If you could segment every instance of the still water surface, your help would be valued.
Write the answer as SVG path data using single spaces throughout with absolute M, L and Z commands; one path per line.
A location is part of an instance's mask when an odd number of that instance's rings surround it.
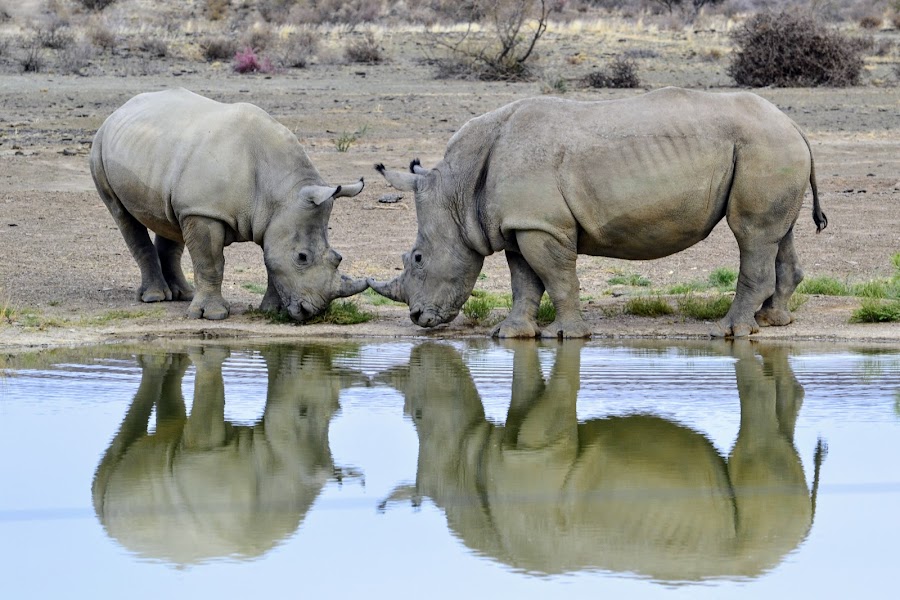
M 177 352 L 154 347 L 100 347 L 9 358 L 0 378 L 0 568 L 4 598 L 57 598 L 90 593 L 93 598 L 209 597 L 251 593 L 252 597 L 610 598 L 892 598 L 900 586 L 897 547 L 900 536 L 900 350 L 822 346 L 771 346 L 746 343 L 540 343 L 344 342 L 257 346 L 205 346 Z

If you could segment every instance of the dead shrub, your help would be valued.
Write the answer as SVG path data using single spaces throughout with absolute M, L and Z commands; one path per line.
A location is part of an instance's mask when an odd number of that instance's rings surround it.
M 243 39 L 241 45 L 252 48 L 258 51 L 266 50 L 273 46 L 277 36 L 266 26 L 264 27 L 255 27 L 250 30 Z
M 274 72 L 274 66 L 268 57 L 257 55 L 256 51 L 249 47 L 237 52 L 233 59 L 233 69 L 238 73 L 244 74 L 257 72 L 266 74 Z
M 230 4 L 230 0 L 206 0 L 205 5 L 205 16 L 211 21 L 216 21 L 224 19 L 227 15 Z
M 475 24 L 481 18 L 485 23 L 483 34 L 471 26 L 463 31 L 432 33 L 430 41 L 432 48 L 443 54 L 432 61 L 438 65 L 437 77 L 447 77 L 452 73 L 459 73 L 465 78 L 498 81 L 520 81 L 533 80 L 536 73 L 532 65 L 535 55 L 534 51 L 538 42 L 547 30 L 550 14 L 557 9 L 557 4 L 546 0 L 501 0 L 493 2 L 476 0 L 459 4 L 456 22 Z
M 86 9 L 94 11 L 101 11 L 115 2 L 117 0 L 80 0 L 80 2 Z
M 882 18 L 878 16 L 872 15 L 866 15 L 859 19 L 859 26 L 864 29 L 876 29 L 881 27 L 882 22 Z
M 891 18 L 891 22 L 893 26 L 894 29 L 900 30 L 900 12 L 894 14 Z
M 140 45 L 140 50 L 151 57 L 160 58 L 165 58 L 168 54 L 168 46 L 166 42 L 158 38 L 149 38 L 142 41 Z
M 590 73 L 583 78 L 584 85 L 588 87 L 599 88 L 636 88 L 640 86 L 640 80 L 638 75 L 636 62 L 624 56 L 617 56 L 612 59 L 604 69 Z
M 773 86 L 778 87 L 793 87 L 828 86 L 843 87 L 857 85 L 860 80 L 863 64 L 862 53 L 859 44 L 836 31 L 826 28 L 809 15 L 786 11 L 779 13 L 757 13 L 732 32 L 732 37 L 735 47 L 728 73 L 738 85 L 753 87 Z
M 23 53 L 19 59 L 19 63 L 23 71 L 27 73 L 37 73 L 43 71 L 46 65 L 46 59 L 43 46 L 35 40 L 32 39 L 23 46 Z
M 107 51 L 113 50 L 117 44 L 117 37 L 113 31 L 101 24 L 97 23 L 90 24 L 86 31 L 87 39 L 96 47 L 102 50 Z
M 205 59 L 210 62 L 229 60 L 233 58 L 238 50 L 238 44 L 234 39 L 223 37 L 216 37 L 203 40 L 200 43 L 200 49 Z
M 285 39 L 280 41 L 275 50 L 276 59 L 281 66 L 289 68 L 306 68 L 319 49 L 320 37 L 316 31 L 303 29 L 293 33 Z
M 57 18 L 52 18 L 34 27 L 34 40 L 43 47 L 48 49 L 59 50 L 71 45 L 74 41 L 74 36 L 71 32 L 68 24 L 65 20 Z
M 75 43 L 57 51 L 57 62 L 60 73 L 64 74 L 85 75 L 84 71 L 89 65 L 94 56 L 93 46 L 87 43 Z
M 378 42 L 373 33 L 367 31 L 362 37 L 349 41 L 344 50 L 345 56 L 348 61 L 356 63 L 371 64 L 377 64 L 384 61 L 384 56 Z

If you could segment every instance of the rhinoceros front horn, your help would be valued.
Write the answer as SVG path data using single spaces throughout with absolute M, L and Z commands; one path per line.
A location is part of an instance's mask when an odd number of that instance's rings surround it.
M 357 195 L 364 189 L 364 179 L 362 177 L 356 184 L 338 186 L 338 190 L 334 194 L 334 198 L 343 197 L 352 197 Z
M 365 279 L 353 279 L 342 274 L 341 279 L 341 283 L 337 291 L 337 296 L 335 297 L 341 298 L 348 297 L 360 293 L 369 287 L 369 282 Z
M 407 303 L 407 299 L 398 277 L 388 282 L 379 282 L 372 279 L 368 279 L 368 285 L 378 293 L 394 301 L 405 303 Z

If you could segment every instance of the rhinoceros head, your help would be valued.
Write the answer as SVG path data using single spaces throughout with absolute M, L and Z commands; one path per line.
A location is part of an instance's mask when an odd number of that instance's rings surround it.
M 439 169 L 424 170 L 416 159 L 410 166 L 410 172 L 388 171 L 380 164 L 375 167 L 395 189 L 415 192 L 418 232 L 414 247 L 402 257 L 404 268 L 400 276 L 388 282 L 368 281 L 368 285 L 380 294 L 393 300 L 409 304 L 411 321 L 422 327 L 430 327 L 452 321 L 470 295 L 484 262 L 484 255 L 472 249 L 466 242 L 459 215 L 458 198 L 442 189 Z
M 281 305 L 295 320 L 303 321 L 324 311 L 333 299 L 355 295 L 369 287 L 365 279 L 353 279 L 339 274 L 338 267 L 342 259 L 341 255 L 329 246 L 327 234 L 328 222 L 335 198 L 356 195 L 363 189 L 364 183 L 362 179 L 354 185 L 332 187 L 317 185 L 304 186 L 297 192 L 298 197 L 274 214 L 266 229 L 263 241 L 264 258 L 270 281 L 277 292 Z

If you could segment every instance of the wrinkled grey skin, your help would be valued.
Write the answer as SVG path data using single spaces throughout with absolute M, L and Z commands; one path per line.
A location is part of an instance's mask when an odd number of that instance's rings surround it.
M 813 187 L 813 218 L 819 231 L 828 223 L 819 206 L 811 152 L 805 136 L 789 118 L 766 100 L 746 92 L 721 94 L 666 88 L 630 99 L 584 102 L 545 97 L 520 100 L 469 121 L 450 140 L 443 160 L 431 170 L 413 161 L 410 174 L 376 167 L 397 190 L 414 191 L 419 231 L 412 251 L 404 256 L 403 274 L 389 282 L 368 281 L 371 287 L 388 298 L 409 303 L 412 321 L 426 328 L 453 320 L 473 288 L 485 256 L 504 250 L 511 273 L 513 304 L 508 317 L 492 332 L 499 337 L 588 337 L 592 331 L 581 315 L 576 260 L 579 254 L 642 260 L 664 257 L 701 242 L 724 216 L 733 232 L 740 248 L 740 271 L 733 306 L 711 333 L 715 336 L 746 336 L 767 325 L 786 325 L 792 321 L 787 302 L 802 277 L 792 235 L 807 186 Z M 556 308 L 557 319 L 541 332 L 535 314 L 545 290 Z
M 139 355 L 142 372 L 141 383 L 119 429 L 98 466 L 92 486 L 95 513 L 109 535 L 130 550 L 142 556 L 182 564 L 195 564 L 208 559 L 224 557 L 255 558 L 295 533 L 325 484 L 330 480 L 359 476 L 354 470 L 335 468 L 329 446 L 328 432 L 331 419 L 339 409 L 339 391 L 365 378 L 331 368 L 332 349 L 315 346 L 291 347 L 270 347 L 262 351 L 268 369 L 268 387 L 264 415 L 254 426 L 233 425 L 226 420 L 222 365 L 229 355 L 228 349 L 209 347 L 192 354 Z M 196 369 L 192 409 L 188 415 L 181 391 L 184 373 L 193 362 Z M 157 417 L 155 431 L 147 431 L 153 409 Z
M 225 319 L 230 311 L 221 291 L 224 269 L 223 247 L 235 242 L 253 241 L 263 248 L 269 283 L 260 310 L 287 310 L 293 319 L 302 321 L 325 310 L 332 299 L 357 294 L 367 287 L 365 280 L 352 280 L 338 273 L 341 256 L 328 245 L 327 225 L 335 198 L 359 194 L 364 181 L 348 186 L 327 186 L 294 135 L 261 109 L 248 103 L 223 104 L 180 88 L 137 95 L 107 118 L 94 137 L 89 166 L 99 193 L 113 217 L 141 271 L 140 301 L 192 300 L 187 314 L 192 318 Z M 181 268 L 181 257 L 186 244 L 193 264 L 196 291 L 187 283 Z M 155 245 L 151 242 L 147 229 L 156 233 Z
M 805 539 L 812 525 L 818 476 L 825 449 L 820 441 L 812 493 L 808 488 L 801 460 L 793 442 L 795 422 L 804 396 L 782 347 L 760 348 L 761 360 L 748 345 L 733 349 L 742 416 L 736 442 L 728 457 L 722 456 L 705 435 L 656 415 L 630 415 L 578 421 L 575 402 L 580 384 L 580 342 L 559 344 L 549 380 L 544 381 L 535 342 L 505 342 L 514 352 L 512 395 L 505 427 L 487 421 L 479 394 L 457 349 L 429 342 L 415 348 L 408 367 L 392 370 L 377 378 L 404 393 L 406 413 L 412 417 L 420 441 L 416 484 L 397 488 L 381 505 L 383 510 L 395 502 L 431 500 L 445 514 L 449 527 L 462 542 L 480 554 L 530 573 L 554 574 L 596 569 L 636 573 L 665 581 L 697 580 L 712 577 L 755 577 L 776 566 Z

